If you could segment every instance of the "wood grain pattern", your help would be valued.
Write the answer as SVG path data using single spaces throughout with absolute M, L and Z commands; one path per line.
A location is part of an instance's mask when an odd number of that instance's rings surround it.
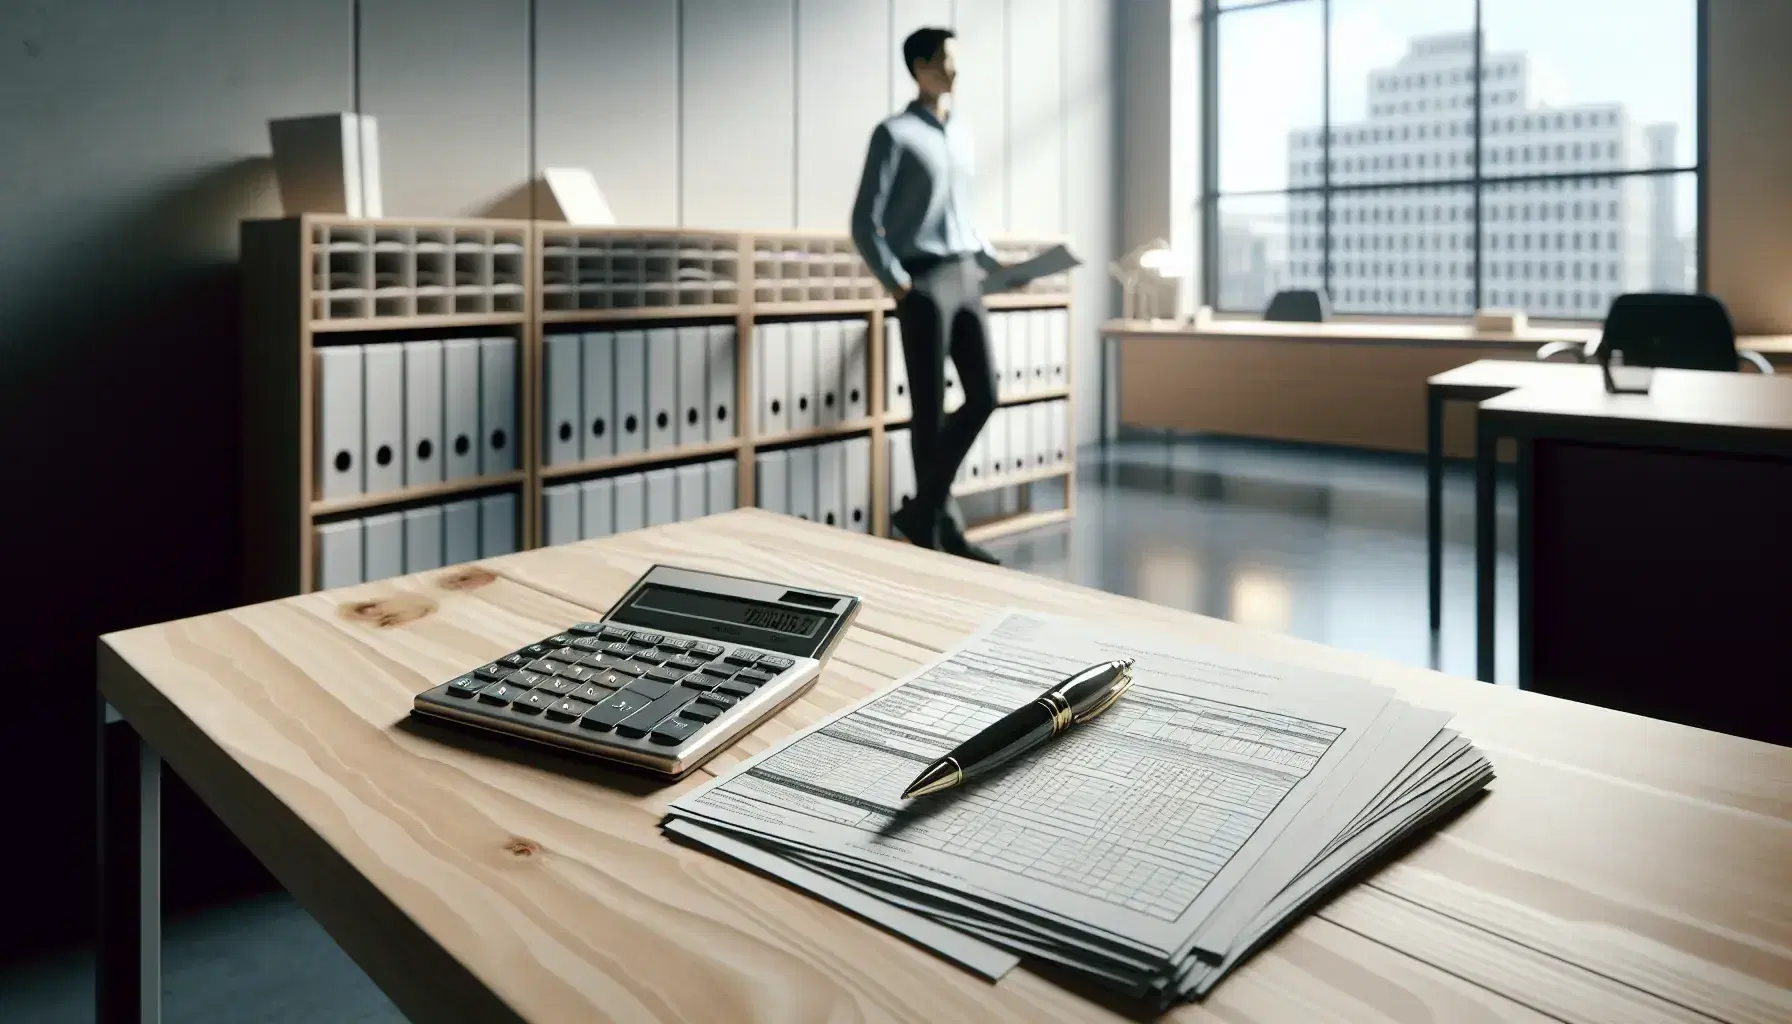
M 1372 677 L 1418 703 L 1455 710 L 1457 727 L 1486 747 L 1501 774 L 1489 799 L 1282 938 L 1201 1003 L 1170 1014 L 1180 1021 L 1788 1020 L 1792 1011 L 1792 751 L 1466 681 L 748 509 L 704 519 L 105 636 L 100 688 L 413 1020 L 721 1021 L 1118 1019 L 1125 1010 L 1022 969 L 993 987 L 835 909 L 659 836 L 657 818 L 676 795 L 930 660 L 999 607 L 1020 606 L 1154 624 L 1220 647 Z M 861 594 L 865 607 L 816 687 L 697 774 L 672 785 L 407 719 L 411 696 L 459 670 L 605 608 L 654 562 L 670 562 Z

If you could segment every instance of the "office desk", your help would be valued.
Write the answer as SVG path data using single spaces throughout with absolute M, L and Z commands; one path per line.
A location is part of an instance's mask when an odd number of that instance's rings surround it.
M 863 609 L 815 688 L 708 767 L 718 772 L 929 661 L 1000 607 L 1017 606 L 1159 626 L 1204 643 L 1374 678 L 1416 703 L 1456 710 L 1458 727 L 1488 751 L 1500 774 L 1492 794 L 1432 838 L 1303 922 L 1224 983 L 1204 1006 L 1181 1007 L 1167 1018 L 1182 1021 L 1670 1019 L 1762 1021 L 1792 1017 L 1792 790 L 1792 752 L 1451 677 L 752 510 L 112 634 L 101 640 L 100 690 L 413 1021 L 1122 1021 L 1119 1011 L 1021 968 L 992 986 L 832 907 L 662 837 L 656 827 L 665 806 L 703 778 L 668 785 L 405 720 L 413 694 L 443 678 L 605 608 L 651 563 L 669 562 L 863 595 Z M 107 977 L 128 991 L 135 965 L 112 963 Z M 137 906 L 112 904 L 114 917 L 134 922 Z
M 1552 566 L 1581 552 L 1583 582 L 1633 579 L 1632 595 L 1659 594 L 1659 602 L 1688 616 L 1723 605 L 1736 627 L 1701 637 L 1714 656 L 1728 646 L 1757 653 L 1780 648 L 1786 580 L 1792 567 L 1780 535 L 1785 508 L 1792 504 L 1792 377 L 1658 369 L 1648 395 L 1608 395 L 1595 367 L 1593 374 L 1563 375 L 1480 402 L 1477 415 L 1477 675 L 1493 679 L 1494 551 L 1491 520 L 1495 446 L 1502 437 L 1517 441 L 1519 490 L 1519 684 L 1528 687 L 1538 675 L 1534 660 L 1539 631 L 1560 630 L 1563 616 L 1533 609 L 1537 584 L 1533 554 L 1539 537 L 1548 542 Z M 1588 655 L 1607 639 L 1594 615 L 1627 601 L 1622 590 L 1580 605 L 1578 644 Z M 1647 643 L 1669 644 L 1667 637 L 1651 635 L 1640 610 L 1617 628 Z M 1665 575 L 1687 551 L 1702 551 L 1702 564 L 1679 566 L 1683 579 Z M 1557 573 L 1552 601 L 1577 579 Z M 1759 589 L 1760 599 L 1737 599 L 1738 587 Z M 1616 535 L 1631 539 L 1621 550 L 1605 542 Z M 1629 499 L 1615 505 L 1607 496 L 1629 492 Z M 1719 676 L 1720 658 L 1707 662 Z

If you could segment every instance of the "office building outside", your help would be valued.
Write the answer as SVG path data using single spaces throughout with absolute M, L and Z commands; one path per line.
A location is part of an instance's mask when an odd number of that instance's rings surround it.
M 1675 177 L 1668 174 L 1517 182 L 1497 181 L 1508 176 L 1601 174 L 1674 164 L 1675 125 L 1636 125 L 1619 102 L 1548 107 L 1532 102 L 1526 54 L 1483 52 L 1482 306 L 1522 309 L 1537 317 L 1599 318 L 1617 294 L 1644 290 L 1689 291 L 1694 286 L 1692 240 L 1677 236 Z M 1370 73 L 1367 120 L 1332 124 L 1330 293 L 1335 310 L 1351 313 L 1466 315 L 1474 310 L 1474 186 L 1422 184 L 1472 178 L 1474 171 L 1473 78 L 1475 35 L 1471 32 L 1418 38 L 1398 64 Z M 1229 309 L 1257 309 L 1282 287 L 1320 288 L 1323 280 L 1324 194 L 1295 192 L 1288 195 L 1285 226 L 1221 216 L 1221 305 Z M 1291 190 L 1324 185 L 1321 129 L 1292 130 L 1287 154 Z

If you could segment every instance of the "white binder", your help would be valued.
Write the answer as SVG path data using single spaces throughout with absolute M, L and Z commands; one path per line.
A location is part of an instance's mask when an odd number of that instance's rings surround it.
M 1016 397 L 1026 394 L 1028 389 L 1028 376 L 1026 370 L 1029 340 L 1032 323 L 1029 311 L 1009 311 L 1002 314 L 1007 318 L 1006 339 L 1006 361 L 1008 380 L 1008 395 Z
M 1054 389 L 1062 389 L 1068 386 L 1069 342 L 1070 336 L 1070 312 L 1064 308 L 1051 311 L 1048 351 L 1048 365 L 1047 386 Z
M 480 556 L 480 539 L 479 506 L 476 500 L 461 500 L 442 505 L 443 517 L 444 559 L 446 565 L 456 565 L 477 560 Z
M 363 355 L 363 408 L 364 412 L 363 461 L 366 468 L 365 487 L 368 494 L 400 490 L 404 485 L 403 433 L 404 429 L 403 349 L 399 344 L 388 343 L 364 346 Z
M 581 527 L 580 535 L 583 540 L 604 537 L 615 532 L 615 509 L 614 486 L 612 479 L 601 479 L 583 482 L 580 486 Z
M 703 444 L 708 436 L 705 409 L 709 397 L 707 383 L 706 365 L 708 358 L 708 327 L 698 325 L 681 327 L 676 330 L 678 363 L 676 382 L 677 413 L 676 440 L 677 445 Z
M 846 526 L 844 467 L 844 448 L 840 441 L 815 446 L 816 470 L 816 521 L 830 526 L 841 527 Z
M 988 434 L 987 428 L 975 437 L 965 459 L 961 462 L 955 483 L 963 485 L 982 484 L 985 480 L 985 469 Z
M 1050 404 L 1051 454 L 1051 464 L 1059 466 L 1067 464 L 1071 457 L 1068 414 L 1069 408 L 1067 402 L 1054 402 Z
M 945 389 L 943 399 L 943 411 L 949 413 L 958 409 L 963 405 L 963 390 L 960 384 L 956 362 L 948 354 L 944 358 L 944 381 Z
M 399 513 L 387 513 L 365 517 L 362 521 L 362 569 L 365 582 L 372 582 L 402 575 L 404 571 L 404 554 L 403 516 Z
M 784 451 L 760 452 L 756 457 L 756 503 L 759 508 L 782 514 L 790 514 L 788 479 L 788 452 Z
M 991 311 L 986 314 L 989 348 L 992 370 L 996 379 L 998 400 L 1005 399 L 1013 393 L 1013 387 L 1009 377 L 1008 334 L 1011 313 L 1004 311 Z
M 572 334 L 550 334 L 543 337 L 543 419 L 541 441 L 543 464 L 548 465 L 576 464 L 582 457 L 583 414 L 581 408 L 582 377 L 581 372 L 581 336 Z
M 581 527 L 580 500 L 580 484 L 564 484 L 542 488 L 542 497 L 544 537 L 544 546 L 556 546 L 578 540 Z
M 847 529 L 860 533 L 868 533 L 871 525 L 871 439 L 867 436 L 848 438 L 843 443 L 843 480 L 845 525 Z
M 851 319 L 843 322 L 843 348 L 842 385 L 844 397 L 842 419 L 848 422 L 859 422 L 869 417 L 869 321 L 865 319 Z
M 728 324 L 714 324 L 707 328 L 708 345 L 707 372 L 709 399 L 704 411 L 707 441 L 716 442 L 732 439 L 736 436 L 735 409 L 737 392 L 735 327 Z
M 642 528 L 646 523 L 645 500 L 645 482 L 642 474 L 634 473 L 614 478 L 614 529 L 617 534 Z
M 517 370 L 517 344 L 515 338 L 498 337 L 481 339 L 481 371 L 480 375 L 481 423 L 480 474 L 487 475 L 509 472 L 517 468 L 517 450 L 519 443 L 516 412 L 517 406 L 516 374 Z
M 614 336 L 615 374 L 613 416 L 615 423 L 615 448 L 618 455 L 645 452 L 647 434 L 646 415 L 646 332 L 638 330 L 618 331 Z
M 440 506 L 407 510 L 403 514 L 403 542 L 404 548 L 403 571 L 408 574 L 442 568 L 444 555 L 443 532 L 443 511 Z
M 887 485 L 887 501 L 892 512 L 898 510 L 905 501 L 915 498 L 916 483 L 909 431 L 905 429 L 886 433 L 888 474 Z
M 840 321 L 822 321 L 814 324 L 816 353 L 815 358 L 816 373 L 815 400 L 817 426 L 830 427 L 843 423 L 845 398 L 843 389 L 844 359 L 844 323 Z
M 789 430 L 797 431 L 818 426 L 817 365 L 818 348 L 816 324 L 807 320 L 788 323 L 789 341 Z
M 474 478 L 479 475 L 480 445 L 479 339 L 448 339 L 443 344 L 443 387 L 442 404 L 444 423 L 443 443 L 444 479 L 450 481 Z
M 443 481 L 443 385 L 442 342 L 426 341 L 403 342 L 405 442 L 405 484 L 410 487 Z
M 707 467 L 701 463 L 679 467 L 676 471 L 676 520 L 682 522 L 702 517 L 708 513 L 707 485 L 708 481 Z
M 883 318 L 886 369 L 884 408 L 889 417 L 896 419 L 907 419 L 911 411 L 908 375 L 904 353 L 900 322 L 894 315 L 888 315 Z
M 503 493 L 480 498 L 480 558 L 488 558 L 511 553 L 517 549 L 517 495 L 513 493 Z
M 1051 438 L 1053 426 L 1050 403 L 1038 403 L 1024 407 L 1030 414 L 1030 426 L 1029 449 L 1032 468 L 1042 468 L 1054 462 L 1051 450 L 1052 445 Z
M 669 450 L 677 445 L 678 396 L 677 391 L 678 357 L 677 332 L 671 328 L 654 328 L 646 332 L 647 433 L 646 442 L 648 451 Z
M 331 346 L 315 349 L 317 439 L 314 487 L 318 498 L 329 499 L 357 495 L 364 492 L 362 346 Z
M 817 452 L 815 446 L 809 445 L 787 450 L 789 461 L 789 487 L 788 510 L 790 514 L 809 521 L 817 521 Z
M 665 468 L 647 471 L 645 475 L 645 490 L 646 526 L 656 526 L 675 522 L 677 517 L 676 490 L 676 474 L 674 469 Z
M 1056 310 L 1031 310 L 1032 321 L 1029 332 L 1027 366 L 1028 378 L 1027 393 L 1037 393 L 1047 390 L 1050 384 L 1050 356 L 1051 338 Z
M 614 418 L 615 386 L 615 333 L 611 331 L 587 332 L 581 338 L 581 377 L 582 438 L 580 458 L 587 461 L 612 456 L 616 453 L 616 434 Z
M 983 458 L 983 479 L 987 482 L 998 479 L 1007 473 L 1009 466 L 1009 434 L 1008 425 L 1012 408 L 998 407 L 987 422 L 982 432 Z
M 762 440 L 786 433 L 791 429 L 789 402 L 790 388 L 790 324 L 781 322 L 754 324 L 755 335 L 753 340 L 755 371 L 756 432 Z
M 314 531 L 314 543 L 316 558 L 316 590 L 326 590 L 359 584 L 363 581 L 362 568 L 362 522 L 356 519 L 318 525 Z
M 1013 406 L 998 411 L 998 415 L 1005 415 L 1007 420 L 1007 461 L 1003 469 L 1010 473 L 1020 473 L 1035 467 L 1030 445 L 1032 433 L 1031 428 L 1034 414 L 1030 406 Z
M 717 459 L 705 464 L 707 476 L 707 509 L 710 515 L 733 510 L 738 506 L 737 464 L 733 458 Z

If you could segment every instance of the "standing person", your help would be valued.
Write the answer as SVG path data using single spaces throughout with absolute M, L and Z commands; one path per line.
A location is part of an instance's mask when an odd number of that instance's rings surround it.
M 853 242 L 873 272 L 894 297 L 902 334 L 912 407 L 910 430 L 917 486 L 915 496 L 891 515 L 892 526 L 913 544 L 995 564 L 997 558 L 967 540 L 949 491 L 958 469 L 996 406 L 997 394 L 981 292 L 982 273 L 1001 267 L 987 241 L 973 229 L 970 210 L 975 161 L 968 126 L 949 110 L 957 70 L 954 32 L 941 28 L 921 28 L 903 41 L 903 57 L 919 92 L 906 109 L 882 121 L 873 132 L 852 217 Z M 963 405 L 949 416 L 944 413 L 945 359 L 954 360 L 965 393 Z

